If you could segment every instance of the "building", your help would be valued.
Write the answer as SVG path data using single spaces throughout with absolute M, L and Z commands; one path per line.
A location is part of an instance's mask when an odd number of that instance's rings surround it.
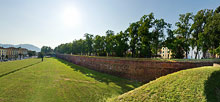
M 28 50 L 24 48 L 18 48 L 18 54 L 20 59 L 22 59 L 26 57 L 27 57 L 28 53 Z
M 0 48 L 0 60 L 4 60 L 6 57 L 7 50 L 5 48 L 1 47 Z
M 194 48 L 194 50 L 191 46 L 190 49 L 188 53 L 187 59 L 195 59 L 195 58 L 197 51 L 197 47 Z M 196 59 L 202 59 L 203 55 L 203 53 L 200 49 L 197 55 Z
M 171 54 L 172 56 L 172 52 L 166 47 L 162 47 L 160 52 L 161 58 L 165 59 L 169 59 L 172 58 Z
M 18 48 L 10 47 L 9 48 L 5 48 L 7 51 L 6 55 L 7 53 L 7 58 L 11 60 L 13 59 L 17 59 L 18 58 L 19 50 Z

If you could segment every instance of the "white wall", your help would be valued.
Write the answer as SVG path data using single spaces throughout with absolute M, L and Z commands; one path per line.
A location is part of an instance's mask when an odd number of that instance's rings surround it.
M 187 59 L 195 59 L 196 53 L 197 49 L 196 51 L 197 47 L 196 46 L 193 50 L 191 46 L 190 48 L 190 51 L 188 53 Z M 203 54 L 204 53 L 200 50 L 197 56 L 197 59 L 201 59 Z

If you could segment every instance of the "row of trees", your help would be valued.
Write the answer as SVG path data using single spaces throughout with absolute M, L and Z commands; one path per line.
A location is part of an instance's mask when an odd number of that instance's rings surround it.
M 58 53 L 72 54 L 85 55 L 110 56 L 117 56 L 121 57 L 125 56 L 140 57 L 154 57 L 158 56 L 158 51 L 164 46 L 168 47 L 172 52 L 172 56 L 175 58 L 183 58 L 185 53 L 186 58 L 189 51 L 189 47 L 196 48 L 196 57 L 200 49 L 204 52 L 203 57 L 205 58 L 206 52 L 210 51 L 212 55 L 219 54 L 220 46 L 219 48 L 220 42 L 220 6 L 216 10 L 206 9 L 198 11 L 196 15 L 191 14 L 193 13 L 180 14 L 179 20 L 175 25 L 177 28 L 173 30 L 171 29 L 172 25 L 164 21 L 164 19 L 156 19 L 153 13 L 148 14 L 150 15 L 145 15 L 138 21 L 130 24 L 130 25 L 127 29 L 116 34 L 112 30 L 108 30 L 105 36 L 95 35 L 87 33 L 84 35 L 85 39 L 74 40 L 74 41 L 70 43 L 62 44 L 55 48 L 54 51 Z
M 41 52 L 39 52 L 43 55 L 48 56 L 52 56 L 54 53 L 53 49 L 51 47 L 47 46 L 43 46 L 41 49 Z

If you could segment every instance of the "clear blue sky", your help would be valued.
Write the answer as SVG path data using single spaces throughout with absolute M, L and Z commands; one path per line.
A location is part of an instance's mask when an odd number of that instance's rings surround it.
M 205 9 L 214 9 L 220 6 L 220 0 L 0 0 L 0 43 L 7 44 L 32 44 L 41 47 L 44 45 L 54 47 L 62 43 L 72 42 L 74 39 L 78 39 L 83 38 L 84 33 L 90 33 L 96 35 L 105 35 L 105 33 L 108 29 L 112 30 L 116 32 L 123 31 L 128 27 L 130 23 L 134 22 L 140 19 L 140 17 L 151 12 L 154 13 L 156 18 L 164 18 L 166 22 L 170 23 L 174 25 L 176 21 L 178 21 L 179 14 L 190 12 L 196 13 L 198 10 Z

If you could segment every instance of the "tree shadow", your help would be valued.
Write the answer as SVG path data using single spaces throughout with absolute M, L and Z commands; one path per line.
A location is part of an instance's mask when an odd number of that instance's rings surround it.
M 100 82 L 103 82 L 107 84 L 107 85 L 111 82 L 112 82 L 121 87 L 123 93 L 124 93 L 142 85 L 142 83 L 135 81 L 128 80 L 123 78 L 121 78 L 107 74 L 95 71 L 84 67 L 73 64 L 70 62 L 68 62 L 64 60 L 58 58 L 54 58 L 61 62 L 67 65 L 68 66 L 70 66 L 74 71 L 78 71 L 85 75 L 94 79 Z
M 205 90 L 204 89 L 205 93 L 207 101 L 208 102 L 220 102 L 220 70 L 218 71 L 213 72 L 206 82 L 204 83 L 205 85 L 204 84 Z

